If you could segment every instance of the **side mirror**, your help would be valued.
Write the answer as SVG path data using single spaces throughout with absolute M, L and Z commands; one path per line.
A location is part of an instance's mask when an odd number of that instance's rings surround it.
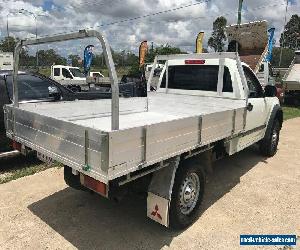
M 61 94 L 59 90 L 56 86 L 49 86 L 48 89 L 49 97 L 51 97 L 55 100 L 60 100 L 61 98 Z
M 277 88 L 275 86 L 271 85 L 267 85 L 264 90 L 265 92 L 265 97 L 275 97 L 277 94 Z

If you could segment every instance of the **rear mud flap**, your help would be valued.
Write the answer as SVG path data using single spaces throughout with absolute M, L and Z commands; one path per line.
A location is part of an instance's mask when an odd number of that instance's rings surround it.
M 167 199 L 161 197 L 150 192 L 148 192 L 147 203 L 147 216 L 153 220 L 167 227 L 168 227 L 169 223 L 169 215 L 168 217 L 169 211 L 170 201 Z
M 179 164 L 180 158 L 179 156 L 170 159 L 163 163 L 167 165 L 167 166 L 156 172 L 154 174 L 148 189 L 147 206 L 147 216 L 153 220 L 167 227 L 169 226 L 169 214 L 172 191 L 176 172 Z

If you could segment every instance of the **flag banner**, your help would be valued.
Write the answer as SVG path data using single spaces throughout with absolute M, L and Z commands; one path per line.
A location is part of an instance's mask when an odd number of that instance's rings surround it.
M 83 63 L 84 67 L 84 74 L 87 76 L 90 70 L 90 69 L 94 55 L 93 53 L 94 45 L 90 45 L 86 46 L 86 47 L 84 51 L 84 59 Z
M 199 33 L 196 39 L 196 53 L 202 53 L 203 51 L 203 44 L 204 32 L 199 32 Z
M 268 46 L 268 53 L 266 57 L 266 61 L 269 62 L 270 62 L 272 58 L 273 42 L 275 30 L 275 28 L 270 28 L 268 31 L 269 35 Z
M 143 41 L 140 45 L 139 50 L 139 63 L 140 69 L 145 63 L 145 58 L 148 51 L 148 48 L 147 41 Z

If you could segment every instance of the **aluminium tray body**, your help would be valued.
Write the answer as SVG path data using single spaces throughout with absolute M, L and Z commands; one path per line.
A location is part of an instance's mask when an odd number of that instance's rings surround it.
M 182 153 L 240 133 L 244 130 L 245 106 L 245 100 L 239 100 L 226 98 L 197 96 L 175 94 L 153 93 L 147 98 L 120 98 L 120 130 L 111 130 L 111 100 L 84 100 L 69 102 L 55 102 L 23 103 L 16 108 L 8 104 L 5 109 L 7 136 L 43 154 L 105 183 L 114 179 Z M 82 169 L 87 164 L 91 167 L 87 172 Z

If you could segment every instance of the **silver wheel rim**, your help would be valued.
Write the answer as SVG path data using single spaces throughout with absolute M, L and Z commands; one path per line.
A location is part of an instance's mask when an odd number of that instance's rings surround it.
M 182 214 L 187 215 L 191 213 L 195 207 L 197 203 L 199 197 L 200 189 L 200 181 L 199 176 L 195 173 L 190 173 L 185 179 L 182 184 L 180 190 L 179 196 L 180 200 L 180 210 Z
M 274 129 L 272 134 L 271 141 L 272 139 L 272 143 L 273 149 L 276 145 L 278 137 L 278 133 L 277 133 L 276 129 Z

